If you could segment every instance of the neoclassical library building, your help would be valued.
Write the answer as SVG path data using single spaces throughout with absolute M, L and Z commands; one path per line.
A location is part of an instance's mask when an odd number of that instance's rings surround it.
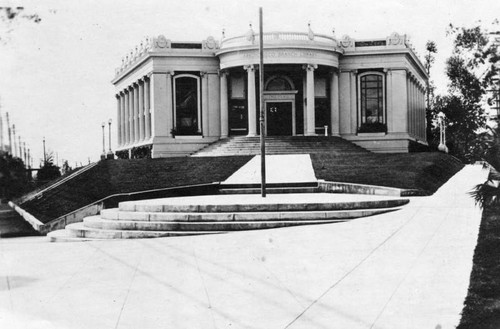
M 428 76 L 405 35 L 393 33 L 389 37 L 365 40 L 355 40 L 346 35 L 339 39 L 332 35 L 315 34 L 309 27 L 309 32 L 264 32 L 264 98 L 266 122 L 265 136 L 314 136 L 318 135 L 339 136 L 374 152 L 407 152 L 415 145 L 426 145 L 425 92 Z M 112 82 L 116 89 L 118 133 L 118 152 L 146 149 L 153 158 L 188 155 L 218 140 L 234 136 L 257 136 L 261 133 L 259 125 L 259 34 L 251 29 L 243 35 L 234 37 L 223 36 L 220 41 L 210 37 L 198 42 L 169 40 L 163 35 L 153 38 L 147 38 L 123 59 Z

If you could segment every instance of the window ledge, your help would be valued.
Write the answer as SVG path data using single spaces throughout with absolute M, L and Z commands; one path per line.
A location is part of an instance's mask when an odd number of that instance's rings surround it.
M 203 139 L 203 136 L 201 135 L 177 135 L 173 137 L 176 139 Z
M 377 137 L 384 136 L 387 134 L 384 132 L 369 132 L 364 133 L 357 133 L 358 136 L 367 137 Z

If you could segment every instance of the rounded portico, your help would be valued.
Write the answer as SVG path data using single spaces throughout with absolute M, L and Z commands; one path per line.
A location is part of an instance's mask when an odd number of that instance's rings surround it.
M 264 99 L 267 135 L 315 135 L 319 133 L 323 134 L 327 126 L 330 134 L 338 135 L 338 77 L 339 57 L 343 51 L 338 45 L 335 37 L 316 34 L 309 27 L 309 32 L 267 32 L 263 34 L 264 44 Z M 222 39 L 220 47 L 216 54 L 220 61 L 221 107 L 221 137 L 232 135 L 242 135 L 255 136 L 260 133 L 257 119 L 259 111 L 259 83 L 258 74 L 259 52 L 259 37 L 251 28 L 245 35 Z

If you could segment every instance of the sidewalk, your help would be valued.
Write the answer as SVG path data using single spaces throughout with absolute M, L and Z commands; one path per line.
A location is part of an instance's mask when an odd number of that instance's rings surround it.
M 467 166 L 432 196 L 415 198 L 400 211 L 341 223 L 214 235 L 144 240 L 49 244 L 44 237 L 0 239 L 0 328 L 299 328 L 438 328 L 454 328 L 458 323 L 468 285 L 481 214 L 467 193 L 474 185 L 484 181 L 486 174 L 479 166 Z

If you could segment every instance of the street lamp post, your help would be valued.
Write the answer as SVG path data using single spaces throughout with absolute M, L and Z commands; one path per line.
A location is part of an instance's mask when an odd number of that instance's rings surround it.
M 45 141 L 45 137 L 43 137 L 43 149 L 44 163 L 44 167 L 47 162 L 46 156 Z
M 112 119 L 109 119 L 108 121 L 109 133 L 108 131 L 109 143 L 109 149 L 107 155 L 107 159 L 114 159 L 114 155 L 111 148 L 111 129 Z
M 440 112 L 439 112 L 437 116 L 438 118 L 438 123 L 440 131 L 440 143 L 438 146 L 438 150 L 445 153 L 448 153 L 448 149 L 446 145 L 446 126 L 445 119 L 446 117 L 444 113 Z
M 105 122 L 102 122 L 102 126 L 101 124 L 102 130 L 102 136 L 103 150 L 101 156 L 101 160 L 107 159 L 106 158 L 105 141 Z

